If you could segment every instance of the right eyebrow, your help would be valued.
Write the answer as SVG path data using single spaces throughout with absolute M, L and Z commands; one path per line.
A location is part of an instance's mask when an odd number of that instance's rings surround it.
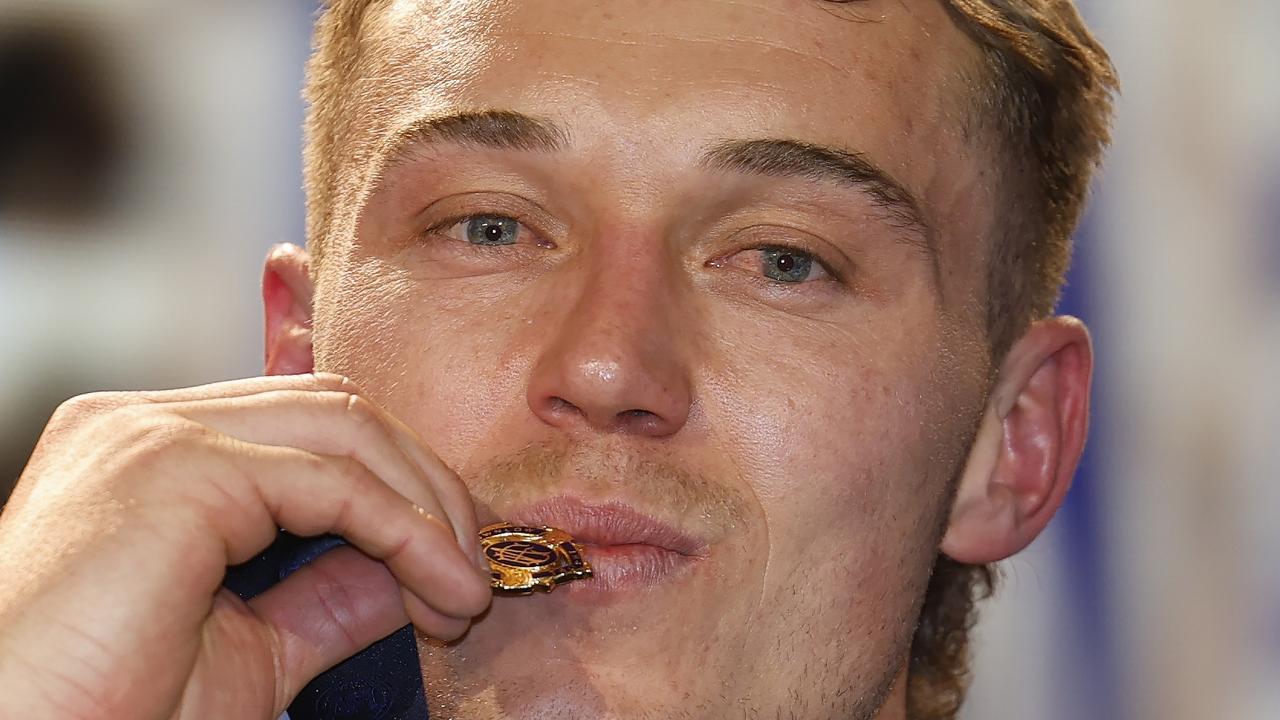
M 937 250 L 933 241 L 933 230 L 926 220 L 919 200 L 903 185 L 863 154 L 789 139 L 753 139 L 749 140 L 726 140 L 712 147 L 702 158 L 702 164 L 714 170 L 780 177 L 790 177 L 837 183 L 868 193 L 875 202 L 886 211 L 897 225 L 910 232 L 900 239 L 924 252 L 936 263 Z
M 444 142 L 497 149 L 551 152 L 563 149 L 568 145 L 569 135 L 564 128 L 552 122 L 513 111 L 501 110 L 457 111 L 417 119 L 394 133 L 384 146 L 381 155 L 384 167 L 392 167 L 407 161 L 414 149 L 425 145 Z

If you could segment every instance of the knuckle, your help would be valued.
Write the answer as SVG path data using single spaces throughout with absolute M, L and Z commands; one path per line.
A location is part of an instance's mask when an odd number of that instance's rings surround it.
M 56 409 L 50 424 L 60 426 L 81 423 L 89 419 L 103 415 L 125 406 L 128 402 L 126 393 L 108 392 L 95 392 L 76 396 L 65 401 Z
M 152 465 L 166 457 L 180 446 L 190 448 L 207 439 L 212 432 L 203 426 L 174 416 L 152 413 L 132 412 L 133 417 L 127 430 L 120 433 L 128 450 L 128 456 L 134 465 Z
M 313 476 L 325 478 L 327 485 L 335 490 L 335 496 L 345 496 L 355 493 L 366 493 L 370 473 L 358 460 L 346 455 L 315 454 L 307 456 L 305 460 L 308 466 L 308 470 Z
M 347 590 L 346 584 L 332 575 L 321 565 L 316 565 L 314 571 L 320 579 L 312 585 L 312 590 L 315 594 L 316 603 L 332 625 L 341 632 L 349 647 L 359 647 L 361 643 L 357 641 L 358 634 L 356 630 L 357 620 L 360 614 L 357 602 Z
M 353 457 L 344 455 L 332 458 L 331 462 L 336 463 L 338 473 L 347 484 L 358 487 L 362 487 L 368 484 L 370 474 L 363 464 Z

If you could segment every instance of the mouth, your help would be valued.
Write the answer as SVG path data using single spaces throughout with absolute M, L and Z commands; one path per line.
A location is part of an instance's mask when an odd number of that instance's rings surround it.
M 568 532 L 583 548 L 583 555 L 594 571 L 592 579 L 572 581 L 562 589 L 572 594 L 628 593 L 653 588 L 671 582 L 708 555 L 708 543 L 624 502 L 612 501 L 596 504 L 565 496 L 558 496 L 515 510 L 507 514 L 507 521 L 519 524 L 550 526 Z

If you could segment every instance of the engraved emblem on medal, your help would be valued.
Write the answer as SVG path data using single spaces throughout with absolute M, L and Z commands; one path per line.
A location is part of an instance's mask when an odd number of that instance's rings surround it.
M 556 586 L 574 580 L 592 577 L 592 569 L 583 557 L 581 548 L 568 533 L 554 528 L 516 525 L 498 522 L 479 531 L 482 550 L 491 567 L 491 586 L 496 590 L 509 594 L 529 594 L 534 591 L 551 592 Z

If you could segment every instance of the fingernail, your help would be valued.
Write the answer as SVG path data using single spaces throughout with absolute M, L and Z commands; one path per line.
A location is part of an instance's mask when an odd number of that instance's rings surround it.
M 475 553 L 475 560 L 477 569 L 482 577 L 485 579 L 486 583 L 491 579 L 493 571 L 484 553 L 482 548 L 477 547 Z

